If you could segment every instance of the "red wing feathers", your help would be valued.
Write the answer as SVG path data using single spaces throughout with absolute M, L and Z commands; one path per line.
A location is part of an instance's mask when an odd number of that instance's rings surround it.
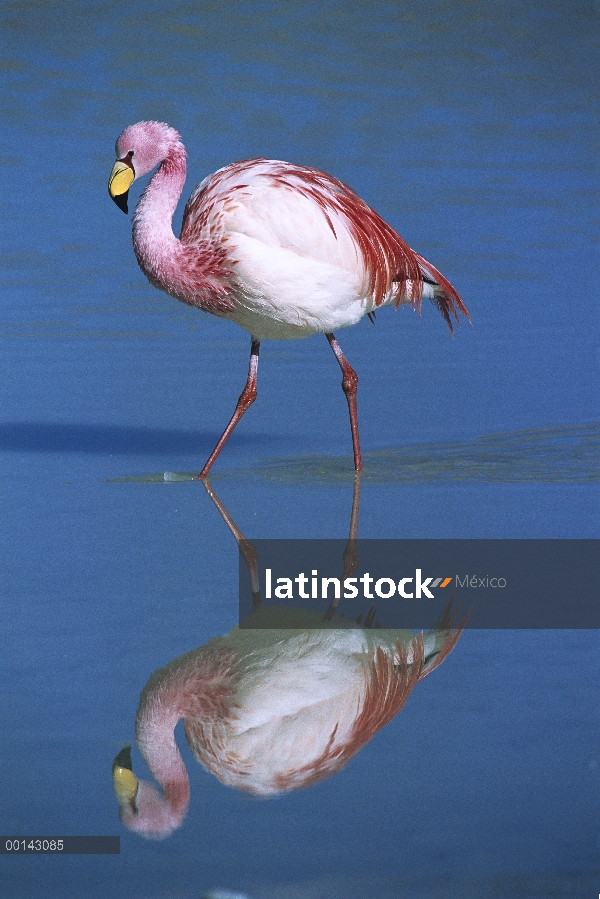
M 228 200 L 236 191 L 247 188 L 249 184 L 230 184 L 224 187 L 225 183 L 232 180 L 242 173 L 266 164 L 269 160 L 260 159 L 245 160 L 234 163 L 216 172 L 203 182 L 204 186 L 200 189 L 196 189 L 187 201 L 184 211 L 180 238 L 182 243 L 189 244 L 194 244 L 206 237 L 205 229 L 208 225 L 216 203 L 225 207 Z
M 422 675 L 424 660 L 423 637 L 419 636 L 412 642 L 413 660 L 409 665 L 406 660 L 407 656 L 397 640 L 396 649 L 401 664 L 395 667 L 393 656 L 378 646 L 367 675 L 365 693 L 361 701 L 361 705 L 348 739 L 342 743 L 335 741 L 338 724 L 333 728 L 326 747 L 321 756 L 301 768 L 277 777 L 277 787 L 283 791 L 309 786 L 331 775 L 340 769 L 384 726 L 400 711 L 412 690 Z
M 356 246 L 368 279 L 368 289 L 379 307 L 393 290 L 396 306 L 407 301 L 420 312 L 424 281 L 431 277 L 437 286 L 433 301 L 453 331 L 451 315 L 457 322 L 459 310 L 469 319 L 468 313 L 458 293 L 444 276 L 423 257 L 411 249 L 397 233 L 345 183 L 317 169 L 264 159 L 239 161 L 218 171 L 190 197 L 184 211 L 181 240 L 185 244 L 195 244 L 210 237 L 211 217 L 216 225 L 220 217 L 219 207 L 226 209 L 228 201 L 236 191 L 247 189 L 250 183 L 235 183 L 235 178 L 251 181 L 253 177 L 267 178 L 272 186 L 291 190 L 312 201 L 321 210 L 334 236 L 336 218 L 343 220 Z
M 269 175 L 273 183 L 295 190 L 315 202 L 322 210 L 330 227 L 335 235 L 334 217 L 340 216 L 344 219 L 361 256 L 369 281 L 369 289 L 378 307 L 396 284 L 397 303 L 408 299 L 414 307 L 419 307 L 422 290 L 422 277 L 417 256 L 394 230 L 349 187 L 341 181 L 319 170 L 275 162 Z M 411 282 L 411 289 L 407 285 L 407 281 Z

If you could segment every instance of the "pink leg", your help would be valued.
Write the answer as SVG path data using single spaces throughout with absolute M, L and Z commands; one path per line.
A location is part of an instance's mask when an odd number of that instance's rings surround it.
M 245 412 L 255 400 L 257 395 L 257 386 L 256 388 L 260 340 L 252 339 L 250 360 L 248 376 L 246 385 L 238 400 L 235 412 L 197 479 L 201 480 L 205 479 L 224 445 Z
M 353 445 L 355 471 L 362 471 L 362 465 L 360 449 L 358 426 L 356 395 L 357 390 L 358 378 L 356 373 L 349 364 L 333 334 L 329 332 L 326 336 L 341 368 L 343 374 L 342 387 L 346 396 L 349 410 Z
M 346 579 L 353 576 L 359 564 L 358 547 L 358 520 L 360 500 L 360 485 L 361 477 L 360 473 L 355 473 L 354 480 L 353 499 L 348 541 L 343 554 L 343 562 L 342 585 Z M 333 618 L 334 613 L 340 602 L 340 598 L 333 598 L 324 616 L 324 620 L 329 621 Z
M 250 580 L 253 602 L 253 607 L 257 607 L 261 605 L 260 588 L 258 570 L 258 553 L 254 545 L 244 537 L 243 533 L 239 529 L 215 493 L 208 479 L 204 479 L 204 486 L 209 496 L 217 508 L 226 524 L 234 536 L 238 545 L 239 550 L 247 566 Z

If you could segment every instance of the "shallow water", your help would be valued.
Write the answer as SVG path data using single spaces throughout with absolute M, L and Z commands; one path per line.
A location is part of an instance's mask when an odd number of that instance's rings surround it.
M 0 260 L 2 358 L 0 440 L 3 470 L 1 707 L 3 727 L 0 833 L 121 834 L 121 856 L 1 859 L 2 894 L 30 899 L 95 895 L 192 899 L 215 887 L 242 890 L 255 899 L 373 896 L 594 895 L 599 889 L 598 632 L 465 632 L 450 657 L 414 690 L 403 709 L 339 774 L 308 789 L 260 802 L 224 787 L 193 760 L 180 725 L 175 733 L 191 779 L 191 808 L 184 826 L 165 842 L 148 843 L 120 825 L 109 773 L 113 757 L 132 738 L 139 692 L 152 672 L 236 624 L 238 547 L 200 483 L 193 482 L 231 412 L 246 376 L 250 340 L 235 326 L 191 310 L 152 289 L 135 264 L 128 221 L 105 192 L 117 135 L 129 123 L 153 117 L 177 126 L 189 151 L 186 195 L 208 172 L 237 159 L 266 155 L 323 168 L 349 184 L 456 284 L 472 316 L 451 338 L 434 309 L 389 311 L 336 336 L 359 375 L 359 411 L 365 460 L 358 528 L 366 538 L 598 538 L 597 259 L 596 51 L 599 19 L 597 4 L 489 2 L 275 3 L 65 3 L 20 1 L 3 5 L 0 162 L 5 183 Z M 353 483 L 347 413 L 337 365 L 324 339 L 262 345 L 258 397 L 211 473 L 212 484 L 233 520 L 248 538 L 346 537 L 349 529 Z M 134 749 L 134 769 L 145 777 L 143 761 Z
M 361 483 L 384 484 L 441 481 L 478 481 L 508 483 L 558 483 L 597 482 L 600 478 L 600 429 L 597 424 L 559 427 L 492 435 L 461 443 L 414 446 L 363 453 Z M 327 484 L 352 483 L 355 477 L 352 457 L 321 456 L 288 457 L 262 461 L 251 468 L 230 469 L 216 475 L 217 480 L 235 478 L 254 478 L 302 484 L 317 483 Z M 160 483 L 194 480 L 198 472 L 165 472 L 145 475 L 125 476 L 109 480 L 116 482 Z

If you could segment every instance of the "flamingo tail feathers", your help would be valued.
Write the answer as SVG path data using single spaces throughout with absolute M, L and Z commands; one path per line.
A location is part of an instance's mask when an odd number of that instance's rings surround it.
M 433 296 L 428 296 L 444 317 L 452 334 L 453 332 L 453 324 L 452 317 L 459 324 L 459 311 L 470 321 L 470 316 L 457 291 L 447 279 L 425 258 L 415 253 L 420 269 L 423 285 L 429 285 L 433 290 Z
M 457 623 L 460 607 L 453 608 L 454 597 L 453 593 L 441 617 L 430 632 L 440 639 L 439 652 L 424 664 L 420 679 L 424 678 L 442 663 L 453 650 L 465 627 L 470 616 L 470 611 Z

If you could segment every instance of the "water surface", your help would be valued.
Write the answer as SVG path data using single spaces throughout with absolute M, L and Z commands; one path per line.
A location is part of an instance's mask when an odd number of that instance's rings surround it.
M 339 774 L 311 789 L 261 802 L 226 789 L 197 765 L 176 731 L 192 783 L 193 803 L 185 826 L 165 842 L 148 843 L 121 828 L 110 780 L 111 759 L 133 737 L 138 694 L 152 671 L 232 627 L 237 615 L 237 546 L 201 485 L 184 476 L 199 471 L 233 409 L 246 376 L 250 340 L 233 325 L 189 309 L 152 289 L 135 264 L 128 221 L 106 195 L 116 136 L 129 123 L 154 117 L 178 128 L 189 151 L 187 192 L 208 173 L 234 160 L 264 155 L 323 168 L 348 183 L 457 286 L 472 316 L 451 338 L 435 309 L 385 311 L 336 336 L 359 376 L 359 410 L 365 463 L 359 523 L 361 537 L 598 538 L 597 265 L 597 4 L 492 2 L 258 3 L 15 2 L 2 6 L 0 165 L 3 171 L 0 446 L 3 468 L 2 590 L 3 638 L 1 833 L 121 834 L 120 857 L 6 858 L 0 869 L 5 894 L 25 899 L 86 896 L 195 899 L 214 887 L 242 890 L 256 898 L 596 895 L 598 891 L 598 636 L 596 632 L 466 632 L 451 656 L 414 691 L 401 713 Z M 346 537 L 352 502 L 351 441 L 337 364 L 324 339 L 263 344 L 258 397 L 213 470 L 212 483 L 235 522 L 248 537 Z

